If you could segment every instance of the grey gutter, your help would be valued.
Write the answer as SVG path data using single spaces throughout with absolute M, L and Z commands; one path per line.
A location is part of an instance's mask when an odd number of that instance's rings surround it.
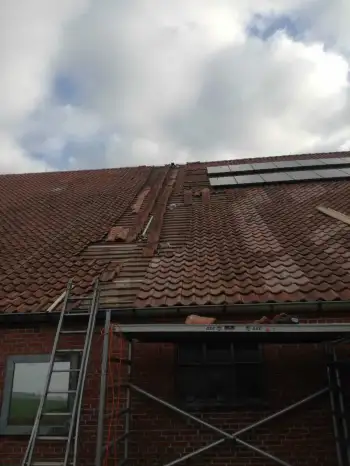
M 193 313 L 199 314 L 205 316 L 222 317 L 242 314 L 241 315 L 258 316 L 275 314 L 282 312 L 308 315 L 311 313 L 314 317 L 325 315 L 325 313 L 338 311 L 350 314 L 350 300 L 344 301 L 281 302 L 236 304 L 226 305 L 205 305 L 145 308 L 125 308 L 99 309 L 97 316 L 97 322 L 104 322 L 106 314 L 109 310 L 113 321 L 123 322 L 154 318 L 177 318 L 185 317 Z M 59 312 L 28 312 L 26 313 L 4 313 L 0 314 L 0 324 L 23 324 L 58 323 Z

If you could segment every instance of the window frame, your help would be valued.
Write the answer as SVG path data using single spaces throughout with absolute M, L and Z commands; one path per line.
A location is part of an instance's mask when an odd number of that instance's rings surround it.
M 30 435 L 32 430 L 33 425 L 9 425 L 8 420 L 9 419 L 14 377 L 15 373 L 15 365 L 19 363 L 50 363 L 51 354 L 37 354 L 27 355 L 11 355 L 7 356 L 4 381 L 3 386 L 3 392 L 0 419 L 0 436 L 13 436 Z M 75 371 L 79 366 L 79 355 L 71 353 L 66 359 L 62 356 L 62 361 L 70 361 L 70 370 L 74 371 L 70 373 L 68 390 L 76 388 L 78 377 L 78 372 Z M 64 429 L 59 429 L 59 427 L 54 425 L 46 425 L 40 427 L 39 434 L 47 436 L 64 434 Z M 72 394 L 68 394 L 68 409 L 71 409 L 74 400 Z M 54 428 L 60 430 L 61 433 L 53 432 Z
M 263 349 L 262 345 L 257 344 L 257 358 L 253 361 L 248 361 L 238 360 L 236 355 L 238 350 L 252 346 L 244 343 L 228 343 L 230 357 L 230 361 L 214 362 L 209 362 L 207 355 L 207 347 L 212 345 L 212 342 L 204 342 L 200 343 L 193 342 L 189 343 L 179 343 L 176 348 L 175 373 L 175 398 L 178 405 L 188 410 L 201 410 L 203 409 L 210 410 L 247 408 L 262 408 L 266 406 L 266 393 L 264 381 L 264 366 Z M 199 399 L 189 403 L 180 394 L 180 388 L 179 379 L 181 368 L 202 368 L 204 370 L 209 367 L 217 368 L 221 367 L 223 371 L 229 368 L 233 371 L 233 381 L 234 395 L 231 400 L 224 403 L 218 403 L 213 399 Z M 260 396 L 257 398 L 248 398 L 239 400 L 237 395 L 238 391 L 237 376 L 238 371 L 236 367 L 248 367 L 251 366 L 256 366 L 260 387 Z M 181 362 L 179 357 L 182 346 L 188 346 L 197 347 L 200 345 L 202 348 L 202 353 L 205 359 L 200 362 Z M 217 345 L 220 346 L 220 341 Z

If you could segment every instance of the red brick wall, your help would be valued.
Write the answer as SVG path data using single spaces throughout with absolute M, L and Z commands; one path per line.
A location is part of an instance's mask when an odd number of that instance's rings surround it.
M 230 412 L 199 413 L 201 418 L 231 433 L 258 420 L 323 387 L 326 383 L 326 376 L 323 349 L 315 345 L 290 345 L 286 346 L 266 346 L 264 350 L 265 360 L 265 383 L 267 390 L 267 408 L 249 411 L 242 409 Z M 335 448 L 328 395 L 325 396 L 244 435 L 242 439 L 294 465 L 317 466 L 336 466 Z M 165 408 L 137 394 L 132 395 L 133 416 L 130 449 L 131 465 L 140 466 L 161 465 L 219 438 L 217 434 L 179 416 Z M 172 345 L 137 344 L 134 353 L 133 380 L 135 384 L 170 402 L 174 399 L 173 384 L 173 372 L 174 351 Z M 102 337 L 99 329 L 94 340 L 84 400 L 81 434 L 82 447 L 80 452 L 81 466 L 94 465 L 100 376 L 100 362 L 102 347 Z M 0 399 L 2 394 L 7 356 L 50 353 L 55 329 L 43 328 L 0 329 Z M 228 441 L 187 463 L 194 466 L 209 464 L 217 466 L 232 465 L 270 465 L 274 463 Z M 0 464 L 12 465 L 19 464 L 24 452 L 28 438 L 0 437 Z M 51 445 L 51 451 L 41 451 L 43 457 L 49 458 L 59 454 L 58 447 Z M 80 346 L 79 337 L 74 337 L 69 344 L 72 348 Z M 112 391 L 109 386 L 108 394 L 109 406 L 112 402 Z M 116 363 L 112 369 L 116 376 L 118 371 Z M 116 454 L 112 449 L 109 456 Z M 109 429 L 106 423 L 106 436 Z

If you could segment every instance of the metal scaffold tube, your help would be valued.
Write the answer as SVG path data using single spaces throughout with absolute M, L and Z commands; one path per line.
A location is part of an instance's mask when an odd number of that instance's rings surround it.
M 283 466 L 290 466 L 288 463 L 252 445 L 241 440 L 238 436 L 243 434 L 290 411 L 315 399 L 328 392 L 328 387 L 324 388 L 280 410 L 275 413 L 252 424 L 232 434 L 225 431 L 185 411 L 133 384 L 130 384 L 130 388 L 150 399 L 165 406 L 179 414 L 200 424 L 212 430 L 225 437 L 211 444 L 194 451 L 163 466 L 171 466 L 184 461 L 222 443 L 227 440 L 235 441 L 243 446 L 256 452 L 265 457 L 270 459 Z
M 131 395 L 130 386 L 131 385 L 127 384 L 126 389 L 126 398 L 125 417 L 126 415 L 125 422 L 125 429 L 124 452 L 124 461 L 127 462 L 129 455 L 129 440 L 128 438 L 130 434 L 131 416 Z M 127 379 L 130 383 L 131 380 L 132 368 L 132 356 L 133 346 L 132 342 L 128 342 L 128 359 L 129 363 L 127 367 Z
M 103 454 L 103 438 L 104 430 L 105 408 L 106 401 L 107 379 L 108 356 L 109 348 L 109 343 L 110 335 L 109 331 L 111 318 L 111 313 L 110 311 L 106 313 L 106 317 L 104 329 L 103 349 L 102 353 L 101 368 L 100 393 L 99 406 L 98 419 L 97 440 L 96 451 L 95 466 L 102 466 Z
M 123 336 L 128 343 L 127 356 L 124 362 L 127 366 L 127 382 L 122 384 L 126 387 L 126 401 L 124 406 L 120 413 L 125 415 L 124 433 L 118 439 L 111 439 L 107 446 L 103 447 L 102 443 L 99 444 L 99 460 L 103 455 L 103 451 L 109 448 L 109 446 L 122 441 L 124 442 L 124 455 L 120 459 L 117 464 L 119 466 L 123 465 L 130 460 L 130 447 L 128 438 L 131 431 L 131 406 L 132 392 L 135 392 L 167 408 L 185 418 L 189 419 L 214 432 L 219 435 L 219 438 L 213 442 L 162 465 L 164 466 L 175 466 L 211 449 L 219 446 L 228 441 L 248 449 L 276 464 L 283 466 L 291 466 L 290 463 L 271 454 L 254 445 L 242 440 L 241 436 L 246 433 L 292 411 L 321 397 L 330 391 L 330 387 L 324 387 L 309 395 L 235 432 L 228 432 L 164 400 L 142 388 L 136 384 L 131 380 L 132 372 L 133 347 L 135 326 L 118 326 L 119 332 L 119 336 Z M 330 325 L 332 336 L 349 332 L 349 326 L 344 327 L 346 332 L 339 331 L 339 326 L 337 326 L 336 331 Z M 172 333 L 172 329 L 180 329 L 176 324 L 166 326 L 165 332 Z M 259 328 L 249 329 L 247 333 L 256 332 L 265 332 L 265 328 L 258 326 Z M 235 331 L 237 327 L 231 325 L 227 332 Z M 150 330 L 160 329 L 163 334 L 164 328 L 155 326 Z M 152 342 L 153 339 L 148 336 L 142 341 L 147 341 Z M 212 325 L 208 330 L 210 332 L 216 332 Z M 177 336 L 173 334 L 174 342 L 178 341 Z M 141 333 L 145 334 L 137 328 L 138 337 Z M 101 462 L 96 462 L 96 466 L 102 466 Z M 132 336 L 128 333 L 128 328 L 131 330 Z M 181 327 L 181 333 L 187 331 Z M 117 330 L 111 326 L 112 332 Z M 103 431 L 103 425 L 98 428 Z M 201 329 L 194 329 L 196 333 Z M 103 387 L 101 378 L 101 388 Z M 108 340 L 106 346 L 108 349 Z M 119 385 L 122 382 L 118 380 Z
M 118 352 L 117 355 L 113 355 L 113 333 L 111 325 L 111 313 L 108 313 L 106 317 L 101 365 L 100 398 L 99 404 L 98 427 L 96 449 L 95 466 L 100 466 L 104 465 L 106 461 L 114 461 L 117 466 L 121 466 L 127 463 L 129 458 L 129 440 L 131 421 L 131 401 L 130 384 L 132 369 L 132 352 L 133 346 L 132 342 L 127 342 L 127 348 L 125 352 L 125 341 L 120 333 Z M 112 410 L 106 414 L 106 397 L 108 393 L 107 389 L 108 385 L 107 378 L 113 379 L 117 377 L 117 384 L 112 384 L 112 389 L 118 388 L 118 390 L 122 388 L 126 389 L 124 406 L 119 405 L 121 398 L 119 392 L 116 399 L 113 397 L 113 403 Z M 124 416 L 124 432 L 118 436 L 112 433 L 112 424 L 118 429 L 118 420 Z M 114 457 L 109 456 L 110 447 L 123 443 L 123 452 L 120 457 L 116 458 L 118 450 L 114 449 Z M 107 419 L 109 424 L 107 441 L 104 437 L 105 431 L 105 423 Z M 111 372 L 111 363 L 118 363 L 116 373 Z M 123 374 L 121 368 L 122 364 L 127 366 L 127 372 Z M 122 377 L 126 376 L 127 383 L 123 382 Z

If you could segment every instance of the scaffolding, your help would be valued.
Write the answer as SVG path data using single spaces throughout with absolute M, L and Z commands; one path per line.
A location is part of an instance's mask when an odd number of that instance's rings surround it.
M 250 324 L 230 324 L 194 325 L 170 324 L 117 325 L 111 324 L 111 315 L 107 312 L 105 326 L 101 373 L 99 416 L 95 466 L 105 466 L 105 453 L 111 445 L 124 442 L 123 458 L 118 458 L 117 466 L 124 466 L 129 460 L 129 439 L 131 420 L 131 393 L 135 392 L 202 426 L 220 435 L 221 438 L 200 448 L 163 465 L 164 466 L 175 466 L 228 441 L 244 447 L 273 462 L 283 466 L 292 466 L 291 464 L 243 440 L 242 435 L 324 395 L 329 394 L 337 456 L 339 466 L 350 466 L 350 455 L 348 429 L 339 367 L 348 361 L 337 360 L 336 346 L 350 342 L 350 324 L 275 324 L 270 325 Z M 224 430 L 164 400 L 135 384 L 131 381 L 133 346 L 135 342 L 150 343 L 178 343 L 195 342 L 228 342 L 269 344 L 324 344 L 327 359 L 327 376 L 328 384 L 306 397 L 262 419 L 233 433 Z M 108 367 L 108 351 L 110 339 L 114 335 L 122 336 L 127 345 L 127 358 L 119 362 L 127 365 L 127 381 L 124 385 L 126 392 L 126 405 L 118 414 L 125 417 L 125 427 L 124 434 L 105 443 L 104 438 L 105 422 L 110 413 L 106 413 L 106 394 Z

